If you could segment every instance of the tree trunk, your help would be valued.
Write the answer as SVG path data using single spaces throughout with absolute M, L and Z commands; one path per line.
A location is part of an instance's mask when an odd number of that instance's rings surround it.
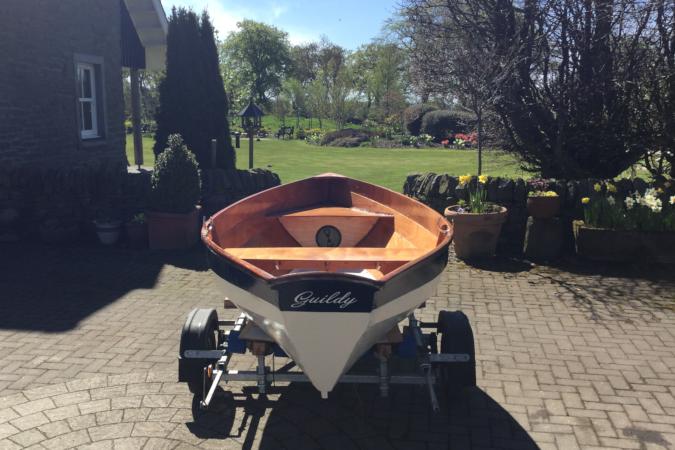
M 134 150 L 134 162 L 138 167 L 140 169 L 143 163 L 143 151 L 141 129 L 141 110 L 140 87 L 140 82 L 139 69 L 135 68 L 130 68 L 130 80 L 132 119 L 133 140 Z
M 478 139 L 478 172 L 477 170 L 478 175 L 482 175 L 482 148 L 483 144 L 482 129 L 482 113 L 477 113 L 477 117 Z

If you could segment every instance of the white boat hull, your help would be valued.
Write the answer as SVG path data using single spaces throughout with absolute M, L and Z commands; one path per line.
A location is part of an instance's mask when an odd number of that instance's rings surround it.
M 222 285 L 226 295 L 235 305 L 245 313 L 283 349 L 305 373 L 311 382 L 321 393 L 325 399 L 340 377 L 370 348 L 375 344 L 395 325 L 406 317 L 435 293 L 441 274 L 428 282 L 368 312 L 333 312 L 280 310 L 277 306 L 221 278 Z

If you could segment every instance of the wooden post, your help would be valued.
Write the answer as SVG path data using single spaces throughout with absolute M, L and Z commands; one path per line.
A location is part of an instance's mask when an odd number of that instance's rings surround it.
M 132 125 L 134 149 L 134 162 L 138 167 L 140 169 L 143 163 L 143 149 L 141 129 L 141 110 L 140 87 L 139 69 L 131 67 L 130 72 L 131 105 L 132 113 Z
M 212 138 L 211 143 L 211 168 L 214 169 L 218 166 L 216 164 L 217 158 L 217 140 Z
M 249 147 L 249 169 L 253 169 L 253 136 L 254 132 L 252 127 L 248 129 Z

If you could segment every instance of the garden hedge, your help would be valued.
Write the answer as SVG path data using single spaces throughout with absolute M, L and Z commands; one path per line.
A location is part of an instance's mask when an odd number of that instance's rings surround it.
M 410 135 L 417 136 L 420 134 L 423 118 L 429 112 L 437 110 L 437 108 L 431 105 L 425 104 L 418 104 L 406 108 L 403 113 L 403 122 L 405 128 Z

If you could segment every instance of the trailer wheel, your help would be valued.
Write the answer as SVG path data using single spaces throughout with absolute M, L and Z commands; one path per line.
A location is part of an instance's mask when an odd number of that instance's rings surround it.
M 187 382 L 190 391 L 194 394 L 200 396 L 204 393 L 204 388 L 210 388 L 210 383 L 207 379 L 208 386 L 204 385 L 204 368 L 216 363 L 217 359 L 188 359 L 184 357 L 185 350 L 214 350 L 218 348 L 218 317 L 215 309 L 193 309 L 189 314 L 183 327 L 181 335 L 180 346 L 178 380 L 182 382 Z
M 476 386 L 475 355 L 473 332 L 467 316 L 462 311 L 440 311 L 438 319 L 438 331 L 441 335 L 440 352 L 452 354 L 469 354 L 469 360 L 464 362 L 438 363 L 437 368 L 437 373 L 448 396 L 455 396 L 465 389 Z

